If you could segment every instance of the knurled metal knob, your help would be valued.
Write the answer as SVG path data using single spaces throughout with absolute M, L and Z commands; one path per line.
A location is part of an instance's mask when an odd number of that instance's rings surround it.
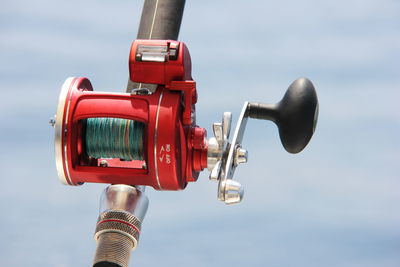
M 128 267 L 131 251 L 137 247 L 141 227 L 141 223 L 139 219 L 130 213 L 120 210 L 110 210 L 100 214 L 96 228 L 95 239 L 98 243 L 96 251 L 95 258 L 93 262 L 93 266 L 106 266 L 102 264 L 114 264 L 115 266 Z

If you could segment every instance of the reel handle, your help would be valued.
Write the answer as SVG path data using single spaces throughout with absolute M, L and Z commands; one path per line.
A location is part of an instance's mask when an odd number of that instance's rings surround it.
M 311 81 L 306 78 L 299 78 L 292 83 L 289 87 L 281 101 L 275 104 L 265 104 L 253 102 L 249 103 L 248 108 L 248 116 L 251 118 L 267 120 L 273 121 L 277 126 L 282 144 L 287 152 L 292 153 L 298 153 L 303 150 L 310 140 L 314 132 L 317 123 L 318 115 L 318 98 L 314 87 Z

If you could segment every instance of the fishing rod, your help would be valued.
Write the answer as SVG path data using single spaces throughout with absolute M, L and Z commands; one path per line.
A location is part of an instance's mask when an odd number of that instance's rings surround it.
M 132 44 L 129 56 L 129 82 L 125 93 L 95 92 L 88 78 L 78 77 L 68 78 L 62 86 L 55 119 L 51 121 L 55 131 L 55 154 L 58 177 L 64 185 L 81 185 L 86 182 L 111 184 L 101 194 L 100 211 L 95 232 L 97 247 L 93 263 L 94 267 L 106 266 L 123 267 L 128 266 L 131 253 L 137 246 L 142 223 L 148 207 L 148 199 L 145 194 L 145 186 L 150 186 L 157 190 L 183 190 L 189 182 L 196 182 L 201 171 L 208 168 L 210 180 L 218 181 L 217 198 L 227 204 L 239 203 L 243 197 L 243 189 L 239 182 L 233 180 L 234 172 L 239 165 L 247 162 L 247 150 L 241 146 L 248 118 L 273 121 L 277 126 L 282 144 L 288 153 L 300 153 L 309 142 L 315 130 L 318 114 L 318 101 L 315 89 L 311 81 L 305 78 L 299 78 L 290 85 L 280 102 L 272 104 L 245 101 L 231 139 L 232 112 L 224 112 L 221 121 L 212 124 L 213 137 L 207 138 L 206 129 L 196 125 L 197 86 L 191 75 L 191 60 L 189 50 L 185 43 L 177 40 L 185 4 L 185 0 L 145 0 L 137 38 Z

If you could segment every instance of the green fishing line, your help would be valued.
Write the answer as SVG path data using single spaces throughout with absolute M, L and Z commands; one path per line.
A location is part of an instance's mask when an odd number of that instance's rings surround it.
M 90 118 L 86 119 L 86 131 L 85 135 L 86 153 L 89 157 L 96 158 L 119 158 L 125 160 L 143 160 L 143 141 L 144 123 L 132 120 L 125 119 L 100 117 L 101 118 Z

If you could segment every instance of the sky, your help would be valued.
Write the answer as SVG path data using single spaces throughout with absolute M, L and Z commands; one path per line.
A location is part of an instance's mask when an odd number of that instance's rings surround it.
M 290 155 L 281 146 L 276 126 L 269 122 L 249 120 L 243 144 L 249 152 L 249 162 L 236 169 L 235 177 L 246 189 L 242 203 L 229 207 L 216 199 L 217 183 L 208 180 L 208 171 L 203 172 L 196 183 L 189 184 L 186 190 L 178 192 L 160 192 L 149 188 L 145 191 L 151 202 L 144 222 L 138 249 L 132 253 L 131 266 L 189 266 L 350 267 L 400 267 L 400 174 L 399 170 L 400 98 L 400 2 L 395 0 L 354 0 L 320 1 L 314 0 L 248 1 L 193 1 L 187 0 L 179 38 L 186 43 L 191 53 L 193 74 L 198 87 L 197 121 L 211 133 L 211 124 L 220 120 L 224 111 L 232 111 L 234 125 L 244 101 L 278 102 L 292 81 L 303 76 L 312 80 L 317 90 L 320 104 L 319 120 L 314 137 L 302 154 Z M 103 184 L 88 184 L 78 187 L 63 186 L 58 180 L 54 160 L 53 130 L 47 123 L 55 112 L 61 85 L 68 76 L 88 76 L 97 91 L 121 92 L 125 90 L 128 75 L 128 58 L 130 45 L 136 35 L 143 1 L 121 0 L 113 1 L 3 0 L 0 12 L 0 163 L 0 209 L 4 212 L 0 224 L 0 266 L 39 266 L 48 267 L 91 266 L 96 244 L 93 238 Z

